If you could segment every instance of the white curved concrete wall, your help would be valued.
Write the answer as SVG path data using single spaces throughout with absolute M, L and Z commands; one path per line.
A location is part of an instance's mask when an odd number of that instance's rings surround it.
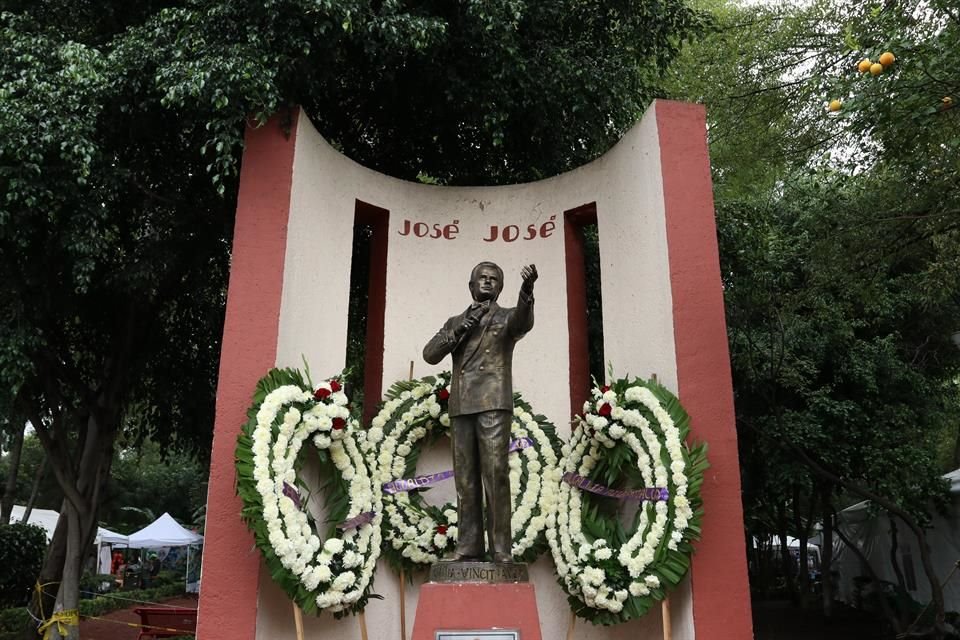
M 541 275 L 536 285 L 536 325 L 517 347 L 514 358 L 515 389 L 556 425 L 562 437 L 569 437 L 569 362 L 563 212 L 596 201 L 601 242 L 605 351 L 617 375 L 657 373 L 664 384 L 676 389 L 672 310 L 656 122 L 651 113 L 603 158 L 575 171 L 537 183 L 499 187 L 456 188 L 422 185 L 393 179 L 353 163 L 323 140 L 305 117 L 298 118 L 277 358 L 277 366 L 299 367 L 305 356 L 316 378 L 339 372 L 345 363 L 351 241 L 356 199 L 390 211 L 385 317 L 383 389 L 407 376 L 413 360 L 415 377 L 450 368 L 449 359 L 434 368 L 422 362 L 422 348 L 448 317 L 459 312 L 471 302 L 467 283 L 472 266 L 485 259 L 497 262 L 506 272 L 501 305 L 515 305 L 522 265 L 535 262 Z M 570 609 L 554 577 L 552 562 L 543 558 L 533 569 L 544 639 L 565 637 Z M 376 577 L 376 591 L 386 599 L 369 604 L 365 618 L 374 638 L 399 638 L 398 579 L 382 561 Z M 256 637 L 269 640 L 293 631 L 289 600 L 262 571 Z M 632 638 L 655 632 L 660 623 L 656 612 L 641 621 L 612 628 L 591 629 L 580 620 L 576 638 Z M 335 621 L 328 616 L 307 621 L 306 637 L 342 640 L 357 638 L 357 620 Z M 457 221 L 454 239 L 402 235 L 408 221 L 442 229 Z M 514 242 L 488 241 L 491 226 L 517 225 L 523 232 Z M 449 453 L 435 450 L 423 462 L 419 472 L 452 467 Z M 688 595 L 673 596 L 679 622 L 691 618 Z M 430 492 L 431 501 L 455 500 L 451 482 Z M 407 611 L 415 612 L 418 588 L 407 589 Z M 540 237 L 539 229 L 552 218 L 555 227 L 549 237 Z M 524 240 L 529 224 L 539 231 L 534 239 Z

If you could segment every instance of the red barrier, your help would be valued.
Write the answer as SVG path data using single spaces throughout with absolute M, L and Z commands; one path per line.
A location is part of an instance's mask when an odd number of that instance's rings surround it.
M 140 616 L 141 624 L 141 630 L 137 640 L 147 637 L 160 638 L 166 638 L 187 635 L 195 635 L 197 623 L 197 609 L 176 607 L 143 607 L 134 609 L 134 612 Z

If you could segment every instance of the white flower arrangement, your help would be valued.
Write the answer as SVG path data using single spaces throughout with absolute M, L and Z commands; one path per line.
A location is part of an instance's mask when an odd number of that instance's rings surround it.
M 326 380 L 313 392 L 297 370 L 272 370 L 258 384 L 255 400 L 237 447 L 238 492 L 244 501 L 243 513 L 272 574 L 283 589 L 307 612 L 328 610 L 338 616 L 361 611 L 372 593 L 373 574 L 382 547 L 392 565 L 414 570 L 436 562 L 456 545 L 458 518 L 455 505 L 428 505 L 418 491 L 383 493 L 384 485 L 411 478 L 424 443 L 447 434 L 450 421 L 447 411 L 449 373 L 393 385 L 368 431 L 360 430 L 338 380 Z M 530 562 L 549 546 L 560 581 L 578 615 L 599 624 L 615 624 L 639 616 L 681 580 L 689 567 L 692 541 L 700 537 L 700 489 L 706 464 L 705 445 L 688 447 L 689 420 L 675 396 L 654 381 L 620 379 L 608 387 L 594 388 L 569 442 L 560 447 L 553 426 L 516 395 L 509 459 L 514 559 Z M 314 444 L 333 491 L 326 499 L 339 512 L 327 514 L 337 525 L 321 540 L 298 492 L 298 456 L 307 441 Z M 596 510 L 596 499 L 579 487 L 614 496 L 598 479 L 624 476 L 646 487 L 645 498 L 659 498 L 642 504 L 632 526 L 625 532 Z
M 608 386 L 593 389 L 591 399 L 584 404 L 584 417 L 577 417 L 571 440 L 563 449 L 562 472 L 588 479 L 625 475 L 640 478 L 645 488 L 666 490 L 665 499 L 641 503 L 633 528 L 621 539 L 606 539 L 595 534 L 599 531 L 617 531 L 617 527 L 596 513 L 595 497 L 566 482 L 560 484 L 557 514 L 549 519 L 550 528 L 547 535 L 561 586 L 571 596 L 584 604 L 576 613 L 599 624 L 615 624 L 644 614 L 654 600 L 663 599 L 667 588 L 676 585 L 689 568 L 690 541 L 699 537 L 699 489 L 706 464 L 704 445 L 690 449 L 686 444 L 689 419 L 674 395 L 656 382 L 621 379 Z
M 357 440 L 358 421 L 350 415 L 348 399 L 337 379 L 326 380 L 313 392 L 298 371 L 274 369 L 258 383 L 255 404 L 237 446 L 238 491 L 244 502 L 243 517 L 248 523 L 275 579 L 307 613 L 326 609 L 334 613 L 362 611 L 368 598 L 381 545 L 380 524 L 383 512 L 380 488 L 373 480 Z M 338 481 L 330 483 L 333 491 L 345 492 L 346 500 L 332 500 L 332 504 L 347 504 L 345 513 L 330 514 L 337 524 L 323 541 L 317 533 L 298 491 L 297 460 L 304 442 L 313 442 L 328 473 L 340 476 Z
M 450 420 L 447 411 L 449 372 L 436 376 L 394 384 L 386 394 L 387 400 L 373 420 L 361 447 L 367 458 L 377 487 L 413 476 L 419 449 L 433 438 L 448 434 Z M 509 454 L 510 482 L 512 509 L 513 557 L 518 560 L 531 560 L 545 550 L 544 534 L 549 516 L 555 508 L 560 478 L 558 445 L 553 426 L 541 416 L 535 416 L 529 406 L 517 394 L 510 438 L 525 444 Z M 385 553 L 393 565 L 413 570 L 426 567 L 440 559 L 455 547 L 458 533 L 456 504 L 428 505 L 417 491 L 383 495 Z

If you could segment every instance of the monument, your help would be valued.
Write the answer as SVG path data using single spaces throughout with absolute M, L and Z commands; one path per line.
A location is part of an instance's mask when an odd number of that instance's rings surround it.
M 427 338 L 463 293 L 463 281 L 449 274 L 467 274 L 481 256 L 495 262 L 508 274 L 519 274 L 525 262 L 538 264 L 536 329 L 525 336 L 512 369 L 512 385 L 568 439 L 571 414 L 581 411 L 589 385 L 585 338 L 585 284 L 581 227 L 596 224 L 600 248 L 604 354 L 617 375 L 656 376 L 680 397 L 691 419 L 693 438 L 710 443 L 710 468 L 701 488 L 706 510 L 689 578 L 671 595 L 670 621 L 674 638 L 737 640 L 751 636 L 751 620 L 743 540 L 736 437 L 703 108 L 657 100 L 634 128 L 602 158 L 567 174 L 530 184 L 499 187 L 439 187 L 400 181 L 358 166 L 327 144 L 301 112 L 286 127 L 275 121 L 248 131 L 242 168 L 218 392 L 198 630 L 199 640 L 253 640 L 258 637 L 296 637 L 289 598 L 273 581 L 240 518 L 241 503 L 235 494 L 235 447 L 255 383 L 271 367 L 299 367 L 305 358 L 316 375 L 333 375 L 346 365 L 347 317 L 353 228 L 361 223 L 372 228 L 364 397 L 377 399 L 391 382 L 408 379 L 410 361 L 420 362 Z M 663 626 L 659 609 L 618 627 L 571 626 L 571 611 L 549 558 L 544 556 L 528 566 L 542 638 L 659 637 Z M 371 640 L 401 637 L 401 593 L 417 616 L 426 615 L 431 585 L 418 575 L 410 586 L 381 561 L 376 574 L 376 593 L 385 599 L 371 601 L 364 612 Z M 466 628 L 457 618 L 464 611 L 499 613 L 482 590 L 496 586 L 476 582 L 461 600 L 432 601 L 451 629 Z M 337 619 L 327 614 L 304 618 L 304 637 L 343 640 L 358 638 L 356 617 Z M 423 473 L 447 468 L 450 460 L 422 456 Z M 426 366 L 417 376 L 442 372 L 443 364 Z M 519 628 L 523 622 L 493 622 L 489 626 Z

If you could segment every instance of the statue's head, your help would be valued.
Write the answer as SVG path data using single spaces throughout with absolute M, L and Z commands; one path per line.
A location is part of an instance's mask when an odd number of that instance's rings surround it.
M 483 302 L 489 300 L 495 301 L 498 297 L 503 287 L 503 271 L 499 266 L 492 262 L 484 262 L 477 264 L 472 270 L 469 283 L 469 288 L 473 299 L 477 302 Z

